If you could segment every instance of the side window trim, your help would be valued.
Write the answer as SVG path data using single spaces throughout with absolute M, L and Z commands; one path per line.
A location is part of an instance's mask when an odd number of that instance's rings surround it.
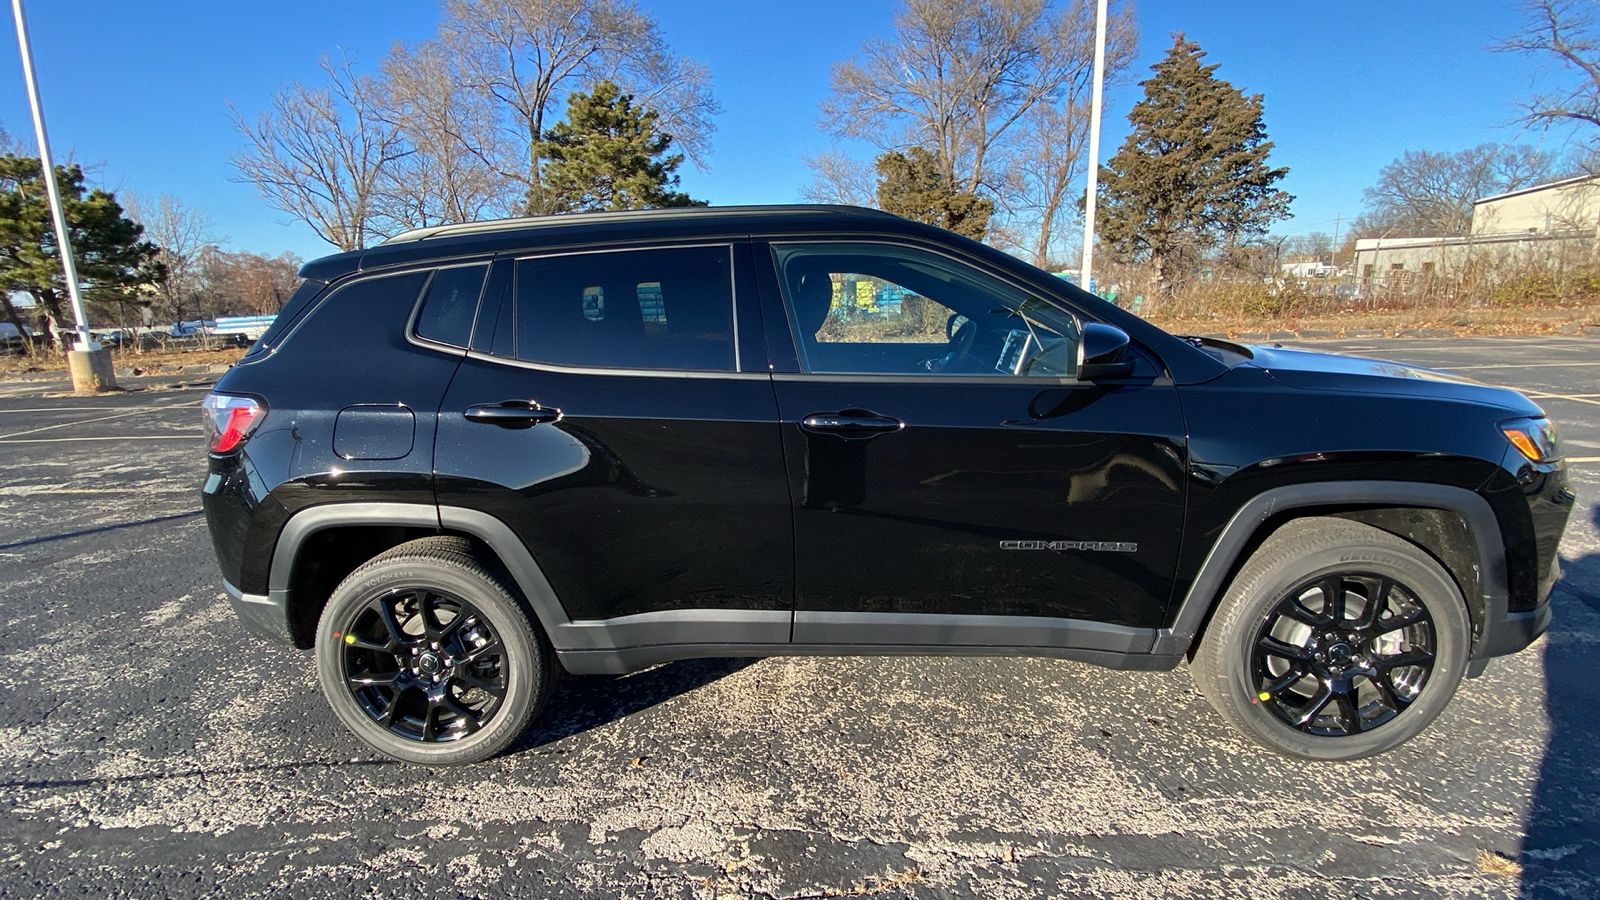
M 493 259 L 475 319 L 472 334 L 469 340 L 469 350 L 492 350 L 500 318 L 505 315 L 507 308 L 512 307 L 510 320 L 514 322 L 514 299 L 511 295 L 513 286 L 514 260 L 503 255 Z

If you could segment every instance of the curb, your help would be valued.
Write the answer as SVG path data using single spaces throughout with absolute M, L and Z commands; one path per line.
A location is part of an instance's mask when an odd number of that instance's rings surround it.
M 120 368 L 114 370 L 114 374 L 119 377 L 135 377 L 156 375 L 197 374 L 220 374 L 225 372 L 232 366 L 225 364 L 180 366 L 166 365 L 146 370 L 138 367 Z

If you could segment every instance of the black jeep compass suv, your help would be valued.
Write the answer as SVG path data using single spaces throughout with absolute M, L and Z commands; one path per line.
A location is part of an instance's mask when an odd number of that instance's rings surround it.
M 1187 658 L 1200 689 L 1227 721 L 1278 752 L 1341 760 L 1385 751 L 1419 732 L 1490 658 L 1524 648 L 1546 628 L 1559 539 L 1573 502 L 1552 422 L 1521 394 L 1392 363 L 1175 336 L 983 244 L 875 211 L 835 207 L 769 207 L 592 214 L 435 227 L 305 265 L 303 287 L 204 404 L 212 432 L 204 504 L 227 589 L 246 628 L 315 652 L 322 687 L 336 714 L 367 744 L 400 759 L 436 765 L 480 760 L 508 746 L 544 705 L 558 671 L 617 674 L 684 657 L 802 654 L 1035 654 L 1133 669 L 1171 668 Z

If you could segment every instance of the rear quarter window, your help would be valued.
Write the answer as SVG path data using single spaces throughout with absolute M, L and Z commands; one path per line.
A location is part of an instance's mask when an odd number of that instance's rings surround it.
M 488 266 L 481 264 L 440 269 L 434 275 L 428 286 L 416 320 L 415 333 L 420 337 L 459 347 L 466 347 L 471 337 L 473 325 Z

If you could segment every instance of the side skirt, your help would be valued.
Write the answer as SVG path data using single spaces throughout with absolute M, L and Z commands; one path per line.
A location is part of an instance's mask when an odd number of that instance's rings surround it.
M 676 644 L 606 650 L 557 650 L 557 656 L 568 673 L 582 675 L 623 674 L 677 660 L 720 657 L 755 658 L 778 656 L 937 656 L 1006 657 L 1029 656 L 1070 660 L 1121 670 L 1167 670 L 1176 667 L 1184 656 L 1117 652 L 1070 648 L 979 646 L 935 646 L 844 644 Z

